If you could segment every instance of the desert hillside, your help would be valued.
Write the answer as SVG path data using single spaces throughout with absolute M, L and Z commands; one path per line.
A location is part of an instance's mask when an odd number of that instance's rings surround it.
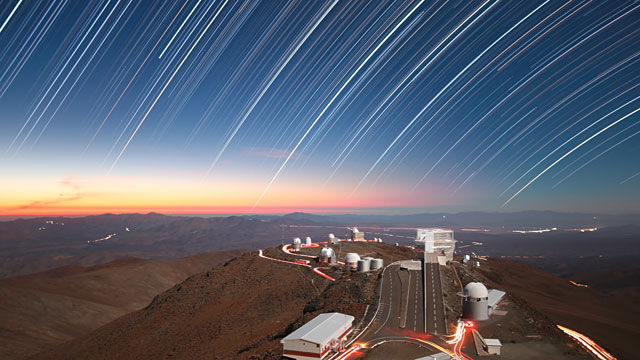
M 473 280 L 482 280 L 487 286 L 505 290 L 521 307 L 533 309 L 549 318 L 555 324 L 559 324 L 583 333 L 621 359 L 631 359 L 635 357 L 634 341 L 640 334 L 637 325 L 640 319 L 634 303 L 631 299 L 610 295 L 588 287 L 575 286 L 565 279 L 522 263 L 507 260 L 490 258 L 478 268 L 473 270 L 466 278 L 464 272 L 460 272 L 464 283 Z
M 146 308 L 123 316 L 89 334 L 32 358 L 37 359 L 156 359 L 173 357 L 183 359 L 217 359 L 246 358 L 279 359 L 281 354 L 279 340 L 294 329 L 322 312 L 335 311 L 351 314 L 360 319 L 373 298 L 377 277 L 370 274 L 343 274 L 338 281 L 332 282 L 303 267 L 280 263 L 257 257 L 257 251 L 243 255 L 229 262 L 223 267 L 193 276 L 156 297 Z M 411 249 L 383 244 L 376 244 L 369 254 L 397 258 L 411 258 L 414 253 Z M 279 249 L 270 249 L 267 254 L 277 256 Z
M 182 281 L 189 276 L 215 267 L 242 253 L 242 250 L 204 254 L 191 257 L 171 260 L 146 260 L 135 258 L 124 258 L 104 264 L 87 267 L 77 266 L 67 266 L 19 277 L 0 279 L 0 359 L 14 359 L 48 349 L 56 345 L 87 333 L 125 314 L 139 309 L 147 305 L 155 295 Z

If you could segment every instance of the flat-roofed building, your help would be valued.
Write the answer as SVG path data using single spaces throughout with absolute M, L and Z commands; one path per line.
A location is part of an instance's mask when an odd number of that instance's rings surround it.
M 358 228 L 355 227 L 351 229 L 351 232 L 350 237 L 351 241 L 364 241 L 364 232 L 359 231 Z
M 417 247 L 423 248 L 426 254 L 433 254 L 445 256 L 446 261 L 451 261 L 453 258 L 456 240 L 454 238 L 454 234 L 453 230 L 436 228 L 426 228 L 424 229 L 418 229 L 415 241 Z
M 352 330 L 353 316 L 339 313 L 325 313 L 316 317 L 281 340 L 283 347 L 283 356 L 287 358 L 299 360 L 306 360 L 323 359 L 333 351 L 341 351 L 344 345 L 344 341 L 347 336 Z

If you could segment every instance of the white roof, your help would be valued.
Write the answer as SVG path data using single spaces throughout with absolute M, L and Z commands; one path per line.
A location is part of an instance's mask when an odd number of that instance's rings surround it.
M 488 293 L 487 289 L 482 283 L 476 282 L 469 282 L 464 288 L 464 294 L 465 296 L 469 296 L 475 298 L 484 298 L 488 297 Z
M 488 304 L 490 307 L 494 307 L 503 299 L 506 294 L 504 291 L 499 290 L 495 289 L 490 289 L 492 290 L 488 290 Z
M 433 232 L 453 232 L 453 230 L 452 229 L 436 228 L 421 228 L 417 229 L 418 232 L 422 231 Z
M 325 344 L 335 336 L 342 335 L 340 334 L 334 334 L 346 325 L 350 326 L 354 319 L 354 317 L 349 315 L 338 313 L 327 313 L 319 315 L 290 334 L 286 336 L 283 340 L 295 340 L 299 339 L 318 344 Z
M 499 339 L 489 339 L 485 338 L 484 341 L 487 346 L 502 346 L 502 345 Z
M 335 255 L 335 253 L 333 249 L 328 247 L 325 247 L 321 249 L 320 256 L 323 257 L 331 257 Z
M 348 253 L 345 258 L 345 262 L 348 263 L 357 263 L 357 261 L 361 259 L 359 255 L 356 253 Z

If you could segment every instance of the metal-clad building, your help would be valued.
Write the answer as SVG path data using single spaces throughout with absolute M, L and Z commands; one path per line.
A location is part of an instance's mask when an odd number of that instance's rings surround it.
M 335 252 L 332 248 L 328 247 L 325 247 L 321 249 L 319 258 L 320 262 L 325 263 L 335 263 L 336 261 L 336 257 Z
M 453 260 L 453 255 L 454 253 L 456 240 L 454 238 L 454 230 L 434 228 L 428 228 L 426 229 L 418 229 L 417 232 L 415 242 L 416 246 L 424 248 L 425 253 L 432 253 L 445 256 L 447 261 Z
M 345 267 L 352 270 L 357 270 L 357 264 L 359 260 L 361 260 L 359 255 L 356 253 L 347 253 L 345 259 Z
M 335 244 L 339 243 L 339 239 L 335 237 L 336 236 L 332 233 L 331 232 L 328 236 L 328 243 L 331 244 Z
M 379 269 L 383 267 L 383 259 L 377 258 L 372 260 L 371 261 L 370 269 L 372 270 L 376 270 Z
M 292 243 L 293 247 L 293 251 L 300 251 L 302 242 L 300 238 L 298 237 L 294 237 Z
M 287 358 L 299 360 L 311 360 L 322 359 L 328 356 L 331 351 L 340 351 L 344 344 L 344 340 L 351 331 L 354 317 L 349 315 L 338 313 L 325 313 L 318 316 L 282 339 L 283 349 L 283 356 Z
M 359 231 L 358 228 L 355 227 L 351 229 L 351 232 L 350 237 L 351 241 L 364 241 L 364 232 Z
M 357 271 L 360 272 L 366 272 L 370 271 L 370 260 L 367 260 L 366 258 L 357 261 Z
M 465 319 L 477 321 L 487 320 L 489 315 L 488 298 L 488 290 L 482 283 L 476 282 L 470 282 L 464 287 L 463 296 L 463 311 L 462 318 Z

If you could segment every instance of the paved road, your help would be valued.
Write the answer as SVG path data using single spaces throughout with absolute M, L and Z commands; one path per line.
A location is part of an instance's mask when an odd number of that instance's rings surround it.
M 437 262 L 435 263 L 425 257 L 424 265 L 424 286 L 425 292 L 424 297 L 425 321 L 427 325 L 426 332 L 438 335 L 446 335 L 447 331 L 441 279 L 440 268 Z
M 440 337 L 425 338 L 425 333 L 430 333 L 436 335 L 443 335 L 447 333 L 440 276 L 440 269 L 438 264 L 425 261 L 418 261 L 416 265 L 408 267 L 413 270 L 403 269 L 397 264 L 390 265 L 384 270 L 380 284 L 381 290 L 377 313 L 367 329 L 358 339 L 358 343 L 367 343 L 368 347 L 388 341 L 395 341 L 414 342 L 420 346 L 426 345 L 436 351 L 446 351 L 450 346 Z M 397 358 L 402 358 L 402 354 L 398 354 Z
M 411 336 L 425 331 L 423 307 L 423 284 L 421 270 L 404 270 L 398 265 L 391 265 L 384 270 L 381 286 L 381 292 L 379 309 L 368 331 L 360 340 L 371 341 L 385 337 L 403 335 Z M 402 288 L 407 289 L 405 293 Z
M 423 290 L 422 271 L 409 271 L 410 275 L 410 285 L 407 294 L 407 302 L 406 329 L 412 330 L 414 332 L 425 332 L 424 314 L 423 299 Z

